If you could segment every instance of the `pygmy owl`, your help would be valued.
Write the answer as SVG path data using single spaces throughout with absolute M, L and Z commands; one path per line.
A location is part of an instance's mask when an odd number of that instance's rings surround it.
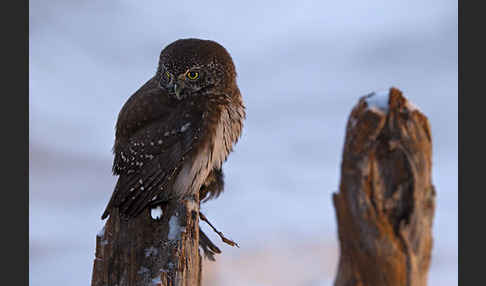
M 199 192 L 201 201 L 216 197 L 223 191 L 223 180 L 222 165 L 240 136 L 245 115 L 245 109 L 236 80 L 236 71 L 231 57 L 224 47 L 214 41 L 195 39 L 181 39 L 170 44 L 161 51 L 157 73 L 128 99 L 120 111 L 116 125 L 115 141 L 113 149 L 114 153 L 113 173 L 119 176 L 115 189 L 101 218 L 105 219 L 113 208 L 119 208 L 121 214 L 128 218 L 138 215 L 145 209 L 158 203 L 181 199 Z

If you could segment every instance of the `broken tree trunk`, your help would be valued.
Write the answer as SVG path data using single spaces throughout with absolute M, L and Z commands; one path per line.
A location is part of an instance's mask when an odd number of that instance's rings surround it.
M 159 209 L 153 210 L 147 209 L 137 217 L 129 220 L 120 217 L 118 209 L 114 209 L 101 232 L 96 237 L 96 251 L 93 269 L 92 286 L 144 286 L 148 285 L 193 286 L 201 286 L 201 258 L 199 252 L 199 198 L 197 193 L 194 198 L 182 201 L 173 201 Z
M 427 118 L 396 89 L 392 88 L 387 92 L 380 94 L 373 93 L 360 99 L 350 114 L 346 129 L 346 137 L 343 152 L 340 187 L 338 193 L 332 194 L 337 217 L 340 246 L 340 258 L 334 286 L 350 286 L 354 285 L 367 286 L 426 286 L 431 257 L 432 241 L 432 226 L 435 204 L 435 191 L 431 181 L 431 134 Z

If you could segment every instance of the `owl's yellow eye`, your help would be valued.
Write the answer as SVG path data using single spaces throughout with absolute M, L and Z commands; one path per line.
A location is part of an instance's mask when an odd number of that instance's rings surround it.
M 190 79 L 190 80 L 194 80 L 198 78 L 199 77 L 199 73 L 198 72 L 190 71 L 188 73 L 187 71 L 186 77 Z
M 171 78 L 171 74 L 169 72 L 165 72 L 167 78 L 170 79 Z

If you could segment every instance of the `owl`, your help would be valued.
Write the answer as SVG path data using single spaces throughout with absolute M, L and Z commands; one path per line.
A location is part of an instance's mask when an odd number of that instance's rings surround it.
M 127 218 L 137 216 L 145 209 L 170 200 L 180 200 L 199 192 L 201 201 L 218 197 L 223 190 L 224 184 L 222 166 L 241 134 L 245 116 L 245 109 L 237 83 L 235 66 L 230 55 L 224 47 L 214 41 L 197 39 L 181 39 L 170 44 L 162 50 L 155 75 L 130 97 L 123 106 L 118 116 L 115 135 L 113 173 L 119 177 L 110 200 L 101 218 L 106 218 L 114 208 L 118 208 L 121 215 Z

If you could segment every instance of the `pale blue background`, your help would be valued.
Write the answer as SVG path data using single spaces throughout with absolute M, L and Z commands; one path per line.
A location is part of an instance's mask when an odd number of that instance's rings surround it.
M 457 1 L 209 1 L 90 1 L 32 0 L 30 4 L 30 245 L 30 285 L 90 285 L 96 236 L 102 224 L 99 218 L 116 182 L 111 174 L 113 130 L 118 111 L 127 98 L 154 74 L 160 50 L 174 40 L 187 37 L 213 39 L 224 45 L 232 55 L 238 71 L 238 82 L 247 107 L 247 119 L 242 137 L 225 166 L 227 191 L 218 199 L 203 206 L 206 214 L 223 232 L 239 242 L 241 249 L 231 249 L 212 236 L 224 252 L 216 263 L 204 268 L 215 285 L 270 285 L 332 285 L 337 264 L 337 237 L 335 216 L 330 194 L 338 189 L 341 153 L 347 116 L 360 95 L 396 86 L 430 118 L 433 137 L 433 178 L 437 191 L 437 205 L 434 226 L 434 245 L 429 285 L 457 285 L 458 218 L 457 197 L 457 151 L 458 47 Z M 275 275 L 269 270 L 263 274 L 262 269 L 279 269 Z M 237 264 L 247 270 L 229 269 Z M 328 250 L 319 253 L 317 244 Z

